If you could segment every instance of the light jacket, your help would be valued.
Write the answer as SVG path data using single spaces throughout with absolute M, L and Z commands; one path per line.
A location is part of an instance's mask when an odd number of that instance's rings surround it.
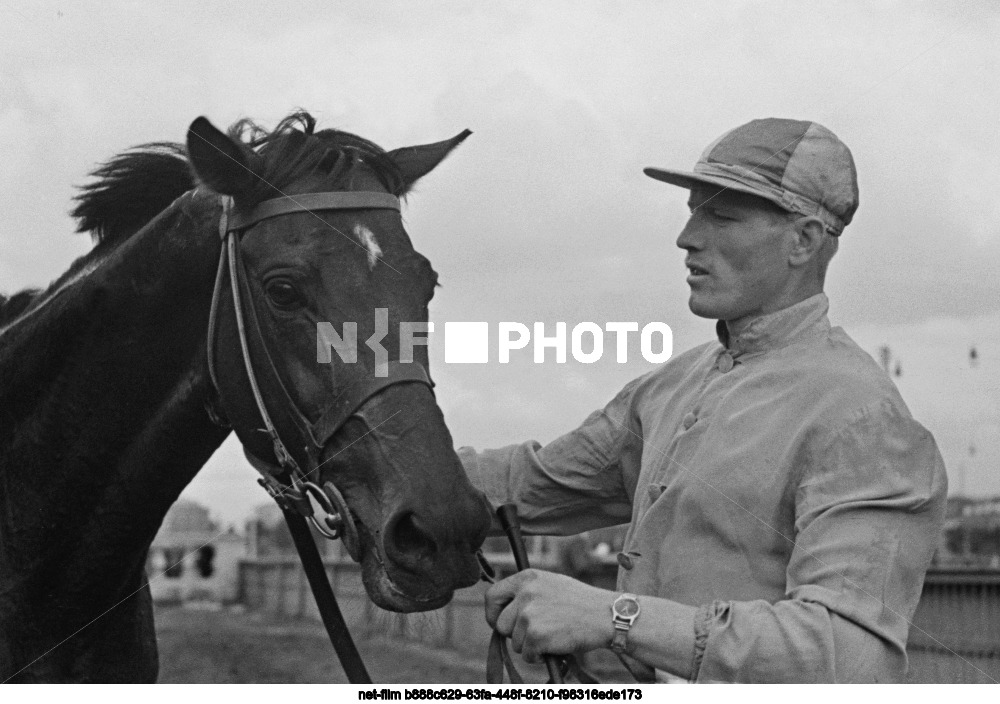
M 900 681 L 905 673 L 907 632 L 944 519 L 947 474 L 932 435 L 912 417 L 888 375 L 839 328 L 830 327 L 827 296 L 820 294 L 781 311 L 742 322 L 734 330 L 719 322 L 719 340 L 696 347 L 628 384 L 603 410 L 592 413 L 579 428 L 542 447 L 535 441 L 477 453 L 469 447 L 459 450 L 471 478 L 495 503 L 516 502 L 526 533 L 565 534 L 629 522 L 617 588 L 698 607 L 690 678 L 698 681 L 797 682 Z

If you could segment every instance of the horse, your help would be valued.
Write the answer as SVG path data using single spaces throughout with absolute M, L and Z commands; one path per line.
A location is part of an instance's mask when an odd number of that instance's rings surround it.
M 78 196 L 73 215 L 97 243 L 48 288 L 0 299 L 0 681 L 152 682 L 159 674 L 152 604 L 144 569 L 148 548 L 170 505 L 233 430 L 277 498 L 307 482 L 332 490 L 343 501 L 341 532 L 354 538 L 349 552 L 359 561 L 367 594 L 379 607 L 400 612 L 431 610 L 447 603 L 455 590 L 476 583 L 480 573 L 475 555 L 491 523 L 489 504 L 464 473 L 431 386 L 426 345 L 414 345 L 408 359 L 400 358 L 401 322 L 426 323 L 437 276 L 427 259 L 415 250 L 402 224 L 397 201 L 465 139 L 468 131 L 442 142 L 386 151 L 362 137 L 332 129 L 316 130 L 314 117 L 300 110 L 269 130 L 242 119 L 224 133 L 202 117 L 191 123 L 185 144 L 151 143 L 123 152 L 96 170 Z M 391 359 L 371 345 L 359 347 L 354 358 L 321 350 L 320 323 L 346 334 L 353 323 L 359 340 L 380 338 Z M 288 466 L 300 473 L 289 484 Z

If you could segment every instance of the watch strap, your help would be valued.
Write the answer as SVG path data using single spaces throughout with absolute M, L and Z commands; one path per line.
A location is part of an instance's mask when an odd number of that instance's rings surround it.
M 628 627 L 622 628 L 616 622 L 615 627 L 615 633 L 610 645 L 611 650 L 617 653 L 624 653 L 627 646 Z
M 610 646 L 611 650 L 618 654 L 623 654 L 626 650 L 629 630 L 638 617 L 641 610 L 635 595 L 628 593 L 621 593 L 613 602 L 611 608 L 613 625 L 615 630 Z M 626 615 L 618 613 L 618 604 L 623 601 L 627 602 L 631 601 L 635 608 L 634 614 Z

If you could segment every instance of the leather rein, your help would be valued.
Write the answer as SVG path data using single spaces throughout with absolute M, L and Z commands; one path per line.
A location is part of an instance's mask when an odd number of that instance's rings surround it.
M 281 197 L 265 201 L 248 211 L 236 210 L 232 197 L 222 196 L 222 212 L 218 229 L 222 244 L 210 310 L 207 343 L 208 367 L 211 380 L 220 402 L 224 403 L 215 367 L 216 338 L 224 278 L 228 274 L 242 358 L 250 389 L 273 451 L 274 461 L 259 456 L 243 445 L 248 461 L 261 473 L 260 483 L 280 506 L 300 556 L 327 632 L 351 683 L 370 684 L 371 679 L 359 655 L 342 616 L 306 520 L 328 539 L 341 539 L 353 560 L 360 561 L 360 542 L 355 523 L 344 497 L 332 482 L 311 478 L 322 462 L 321 453 L 331 438 L 369 399 L 390 386 L 402 383 L 420 383 L 433 388 L 424 366 L 416 362 L 404 363 L 395 360 L 377 368 L 372 376 L 347 383 L 313 423 L 301 410 L 281 379 L 262 333 L 239 249 L 240 237 L 263 220 L 297 212 L 383 209 L 400 210 L 399 198 L 383 192 L 324 192 Z M 278 406 L 269 410 L 261 389 L 261 377 L 267 378 L 269 389 L 277 389 Z M 312 500 L 324 510 L 322 521 L 317 519 Z M 262 363 L 254 365 L 253 350 L 263 357 Z

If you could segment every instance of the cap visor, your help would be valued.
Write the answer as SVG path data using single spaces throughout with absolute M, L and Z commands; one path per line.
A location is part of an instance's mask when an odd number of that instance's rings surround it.
M 687 189 L 692 189 L 707 186 L 736 191 L 759 197 L 783 207 L 780 201 L 770 194 L 760 189 L 739 180 L 708 176 L 691 172 L 669 170 L 652 167 L 647 167 L 642 170 L 646 175 L 654 179 Z

